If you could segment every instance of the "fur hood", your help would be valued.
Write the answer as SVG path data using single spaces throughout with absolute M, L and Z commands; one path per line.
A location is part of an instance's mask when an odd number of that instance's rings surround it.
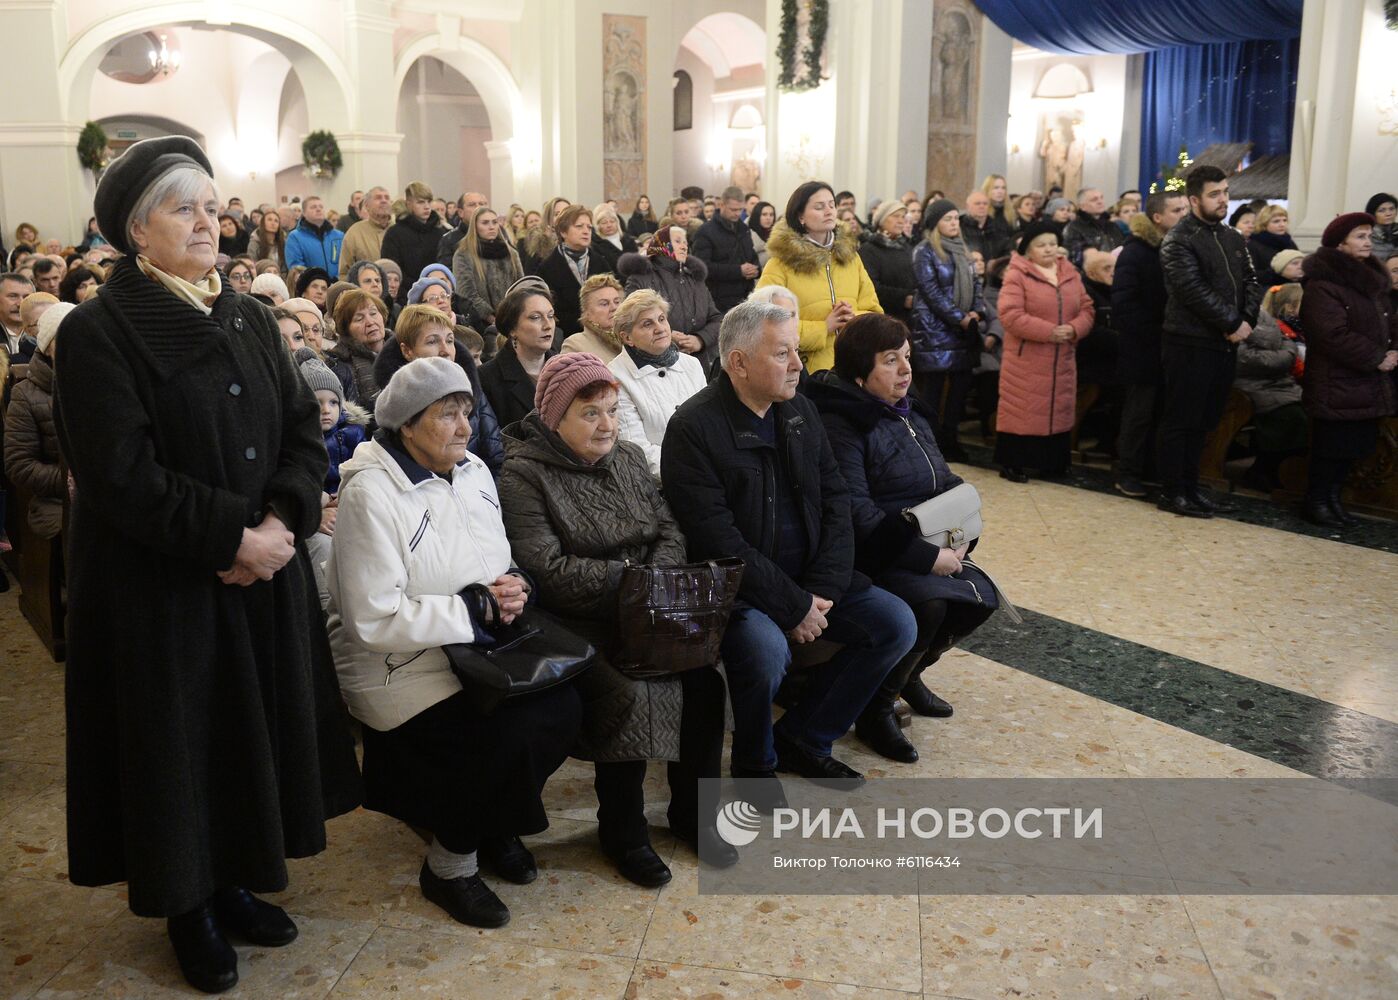
M 653 259 L 640 253 L 625 253 L 618 259 L 617 272 L 623 282 L 634 276 L 645 278 L 654 275 L 658 266 Z M 675 268 L 666 268 L 666 270 L 679 270 L 689 277 L 701 283 L 707 280 L 707 265 L 700 259 L 691 253 L 682 266 L 676 263 Z M 668 258 L 672 263 L 674 258 Z
M 1323 247 L 1303 260 L 1303 287 L 1308 286 L 1313 282 L 1327 282 L 1351 288 L 1366 296 L 1377 296 L 1391 287 L 1391 281 L 1384 266 L 1370 257 L 1360 260 L 1352 258 L 1336 249 Z
M 342 407 L 342 416 L 345 423 L 368 428 L 373 416 L 372 412 L 355 402 L 345 401 Z
M 832 251 L 827 251 L 795 232 L 781 219 L 773 226 L 767 242 L 767 250 L 787 268 L 796 273 L 815 273 L 824 267 L 829 256 L 833 256 L 835 262 L 842 265 L 853 262 L 858 257 L 858 240 L 845 223 L 837 223 Z
M 1163 241 L 1164 233 L 1143 210 L 1134 215 L 1129 225 L 1131 233 L 1149 245 L 1158 249 Z

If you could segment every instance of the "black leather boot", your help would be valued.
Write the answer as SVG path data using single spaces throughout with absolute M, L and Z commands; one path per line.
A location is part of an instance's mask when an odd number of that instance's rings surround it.
M 869 747 L 882 756 L 903 763 L 914 763 L 920 758 L 916 747 L 903 735 L 894 712 L 892 703 L 877 697 L 858 718 L 855 728 L 856 735 Z
M 1316 498 L 1308 495 L 1303 502 L 1302 515 L 1305 520 L 1313 524 L 1325 527 L 1340 527 L 1341 523 L 1331 505 L 1328 497 Z
M 250 943 L 265 947 L 281 947 L 294 941 L 298 935 L 298 928 L 283 909 L 259 899 L 238 886 L 216 891 L 211 901 L 219 926 L 225 931 Z
M 938 718 L 947 718 L 953 716 L 953 707 L 928 689 L 919 677 L 913 677 L 901 691 L 901 695 L 914 712 L 922 716 Z
M 211 905 L 206 903 L 190 911 L 167 919 L 167 932 L 175 951 L 178 963 L 187 982 L 196 989 L 209 994 L 225 992 L 238 983 L 237 956 L 220 929 Z
M 1330 488 L 1328 499 L 1328 505 L 1339 524 L 1345 527 L 1353 527 L 1362 523 L 1360 519 L 1349 513 L 1343 505 L 1342 500 L 1342 486 L 1334 486 Z

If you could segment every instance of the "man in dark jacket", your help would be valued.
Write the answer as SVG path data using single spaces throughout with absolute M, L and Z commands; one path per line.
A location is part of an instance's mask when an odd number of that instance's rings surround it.
M 1013 241 L 1008 225 L 1000 215 L 991 215 L 989 197 L 977 188 L 966 197 L 966 210 L 960 215 L 962 236 L 969 252 L 976 249 L 987 263 L 998 258 L 1011 254 Z
M 431 190 L 424 182 L 412 182 L 405 191 L 408 212 L 385 232 L 381 248 L 381 255 L 396 262 L 402 270 L 403 276 L 396 299 L 399 304 L 406 304 L 408 292 L 425 267 L 436 262 L 438 245 L 446 229 L 445 224 L 431 205 L 433 198 Z
M 1163 236 L 1189 212 L 1189 202 L 1183 193 L 1165 191 L 1152 194 L 1139 214 L 1132 218 L 1131 233 L 1117 260 L 1111 296 L 1116 329 L 1120 331 L 1118 373 L 1127 389 L 1124 395 L 1117 445 L 1117 491 L 1128 497 L 1139 498 L 1148 495 L 1143 481 L 1158 421 L 1159 387 L 1161 379 L 1161 331 L 1166 303 L 1165 281 L 1158 254 Z
M 745 299 L 751 292 L 760 271 L 750 229 L 741 219 L 743 207 L 743 191 L 735 185 L 724 189 L 715 215 L 700 227 L 692 242 L 691 252 L 708 266 L 707 286 L 719 310 L 726 312 Z
M 1102 191 L 1092 188 L 1084 188 L 1077 193 L 1078 211 L 1076 218 L 1065 226 L 1064 233 L 1064 242 L 1070 262 L 1081 271 L 1083 265 L 1084 251 L 1089 248 L 1110 252 L 1123 245 L 1126 238 L 1119 227 L 1111 220 Z
M 345 212 L 339 218 L 336 228 L 343 233 L 347 233 L 350 227 L 362 219 L 360 212 L 365 195 L 362 190 L 356 190 L 351 196 Z
M 488 204 L 488 199 L 480 192 L 466 192 L 461 195 L 457 202 L 458 221 L 439 241 L 437 249 L 437 261 L 450 269 L 456 249 L 465 236 L 476 211 Z
M 722 645 L 735 722 L 731 769 L 733 777 L 754 779 L 742 796 L 767 813 L 786 804 L 775 770 L 788 771 L 845 789 L 862 782 L 862 775 L 830 756 L 833 742 L 847 732 L 896 662 L 910 649 L 916 637 L 916 621 L 906 604 L 853 570 L 855 552 L 849 495 L 814 405 L 795 393 L 801 371 L 798 321 L 789 310 L 764 302 L 744 302 L 726 314 L 720 334 L 721 375 L 678 409 L 668 425 L 660 461 L 663 489 L 695 559 L 738 557 L 746 563 L 740 593 Z M 787 712 L 774 727 L 770 708 L 792 661 L 791 644 L 806 644 L 819 638 L 843 645 L 830 659 L 804 669 L 805 682 L 786 704 Z
M 1159 464 L 1163 487 L 1159 508 L 1186 516 L 1208 517 L 1227 508 L 1200 493 L 1198 470 L 1205 439 L 1221 418 L 1235 374 L 1236 345 L 1250 336 L 1262 296 L 1243 237 L 1224 222 L 1228 207 L 1228 176 L 1218 167 L 1200 166 L 1190 171 L 1185 185 L 1191 212 L 1167 233 L 1159 250 L 1167 293 L 1163 332 L 1164 401 L 1159 440 Z

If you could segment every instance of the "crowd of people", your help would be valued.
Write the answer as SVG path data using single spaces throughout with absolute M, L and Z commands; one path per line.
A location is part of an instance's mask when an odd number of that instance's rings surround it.
M 734 729 L 728 768 L 767 813 L 786 804 L 782 772 L 847 789 L 864 777 L 831 752 L 847 731 L 893 762 L 919 759 L 896 716 L 900 698 L 919 717 L 952 715 L 923 677 L 1006 601 L 966 544 L 933 545 L 906 511 L 959 487 L 960 428 L 974 398 L 1006 480 L 1063 474 L 1074 429 L 1092 418 L 1118 455 L 1118 490 L 1136 497 L 1158 476 L 1163 510 L 1205 518 L 1223 505 L 1198 488 L 1199 452 L 1234 382 L 1254 400 L 1259 477 L 1310 447 L 1308 517 L 1348 525 L 1339 489 L 1395 408 L 1398 327 L 1394 197 L 1334 220 L 1311 256 L 1287 246 L 1285 209 L 1263 206 L 1245 239 L 1220 170 L 1196 167 L 1183 190 L 1105 200 L 1101 191 L 1015 195 L 994 175 L 959 206 L 940 192 L 871 202 L 861 217 L 854 194 L 812 180 L 776 206 L 740 189 L 682 192 L 659 213 L 644 195 L 631 210 L 552 199 L 537 213 L 468 192 L 447 204 L 423 183 L 356 193 L 341 216 L 316 197 L 250 211 L 220 195 L 200 146 L 175 136 L 135 144 L 104 173 L 83 247 L 53 248 L 23 224 L 0 286 L 8 365 L 27 366 L 8 406 L 4 465 L 40 538 L 64 533 L 68 598 L 69 874 L 81 886 L 127 881 L 134 913 L 164 918 L 185 978 L 211 993 L 238 981 L 230 937 L 274 947 L 297 936 L 287 914 L 252 894 L 286 887 L 286 860 L 323 849 L 326 820 L 362 803 L 429 833 L 420 891 L 458 922 L 499 927 L 510 914 L 480 872 L 523 885 L 538 875 L 524 838 L 545 829 L 544 785 L 569 756 L 594 764 L 600 849 L 630 882 L 659 887 L 672 873 L 650 842 L 643 785 L 647 761 L 668 761 L 670 830 L 712 864 L 739 860 L 699 801 L 699 781 L 722 773 L 726 697 Z M 624 670 L 618 607 L 625 569 L 739 558 L 743 578 L 714 663 L 665 677 Z M 574 680 L 483 710 L 452 668 L 447 646 L 490 646 L 515 619 L 541 609 L 594 648 L 593 664 Z M 1079 412 L 1084 381 L 1102 387 L 1096 414 Z M 359 767 L 346 711 L 363 739 Z

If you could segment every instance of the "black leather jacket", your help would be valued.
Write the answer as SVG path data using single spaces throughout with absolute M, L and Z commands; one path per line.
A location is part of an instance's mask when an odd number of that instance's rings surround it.
M 1244 320 L 1255 325 L 1262 294 L 1244 238 L 1234 228 L 1222 223 L 1209 224 L 1190 213 L 1166 234 L 1159 253 L 1168 295 L 1162 332 L 1166 340 L 1225 350 L 1233 348 L 1226 339 Z

